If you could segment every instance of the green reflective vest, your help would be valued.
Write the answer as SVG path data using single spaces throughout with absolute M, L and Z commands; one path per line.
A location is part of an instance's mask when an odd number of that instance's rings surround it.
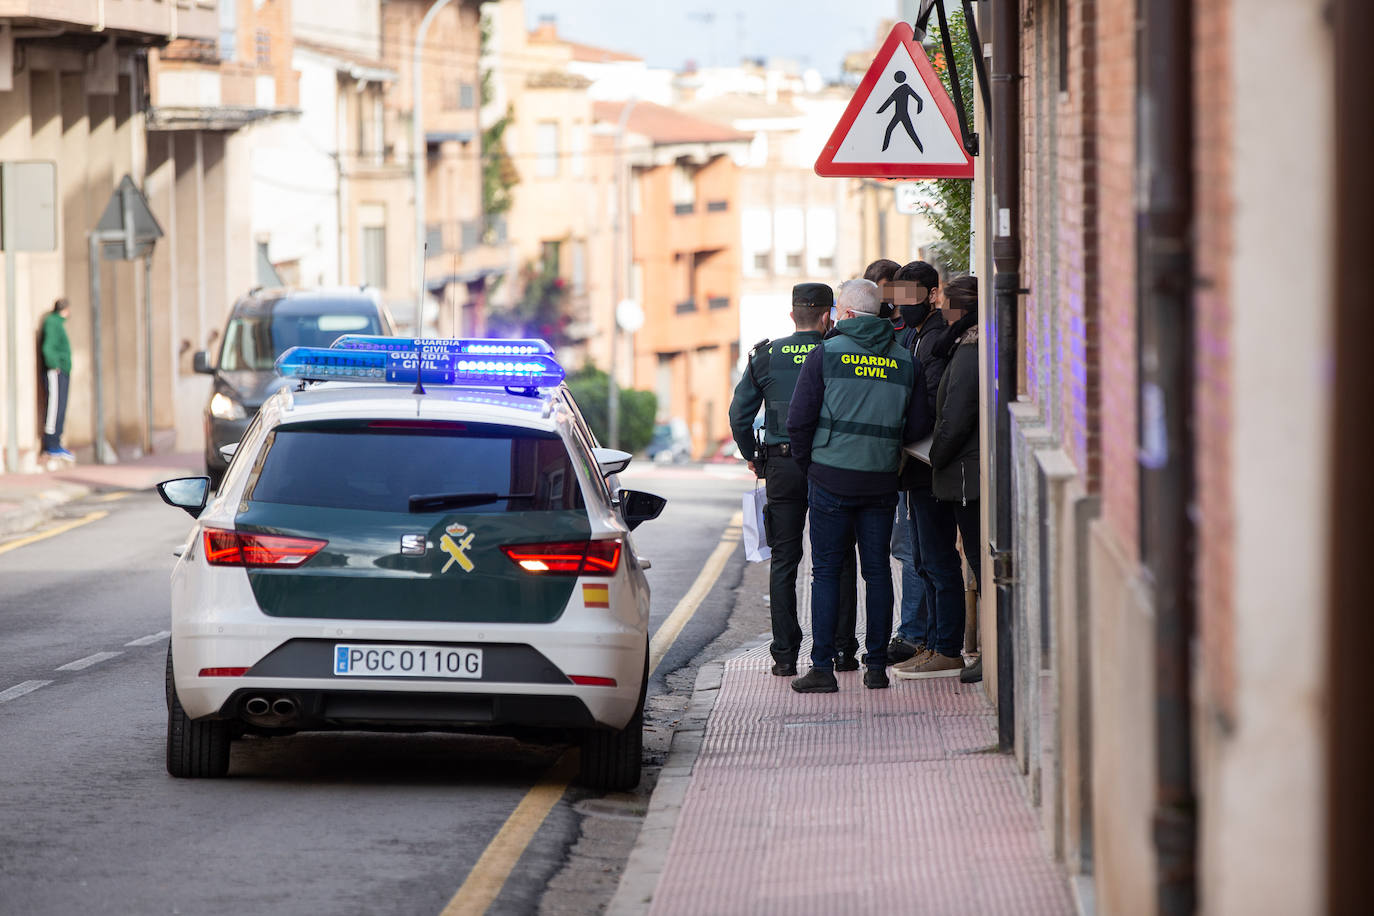
M 914 362 L 910 352 L 889 336 L 887 344 L 874 351 L 866 348 L 842 333 L 824 342 L 823 378 L 825 387 L 820 416 L 811 456 L 813 461 L 827 466 L 858 471 L 895 473 L 899 470 L 903 431 L 915 379 Z
M 765 415 L 765 443 L 778 444 L 790 442 L 787 426 L 787 416 L 790 404 L 802 366 L 810 352 L 822 343 L 822 335 L 817 331 L 801 331 L 787 337 L 773 341 L 758 351 L 750 365 L 756 382 L 764 395 Z

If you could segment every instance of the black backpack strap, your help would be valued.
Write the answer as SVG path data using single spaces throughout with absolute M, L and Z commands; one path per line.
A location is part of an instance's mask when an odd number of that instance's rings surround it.
M 754 370 L 754 359 L 761 351 L 768 352 L 768 348 L 771 342 L 769 338 L 764 338 L 755 344 L 749 351 L 746 364 L 748 372 L 756 387 L 761 389 L 762 386 L 757 377 Z

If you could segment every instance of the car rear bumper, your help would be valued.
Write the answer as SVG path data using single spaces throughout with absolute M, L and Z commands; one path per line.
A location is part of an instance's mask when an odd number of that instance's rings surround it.
M 233 692 L 219 710 L 217 715 L 264 727 L 300 730 L 496 730 L 514 728 L 538 728 L 557 729 L 598 727 L 599 723 L 585 701 L 575 696 L 538 694 L 473 694 L 354 689 L 277 689 L 241 688 Z M 269 711 L 258 716 L 249 711 L 249 701 L 259 698 L 269 703 Z
M 293 627 L 291 632 L 259 624 L 205 624 L 190 630 L 174 622 L 172 644 L 177 695 L 190 718 L 237 714 L 230 698 L 252 690 L 268 696 L 285 695 L 335 697 L 352 696 L 447 697 L 463 710 L 460 700 L 472 700 L 477 718 L 466 724 L 502 724 L 625 727 L 639 702 L 647 640 L 641 631 L 605 623 L 597 628 L 453 625 L 439 642 L 432 626 L 421 631 L 402 624 L 359 626 L 357 621 L 338 621 L 339 625 Z M 335 643 L 430 643 L 484 650 L 484 672 L 481 680 L 401 677 L 335 677 L 327 663 Z M 590 722 L 579 713 L 574 723 L 532 722 L 529 715 L 498 721 L 548 698 L 579 702 Z M 200 677 L 203 669 L 249 667 L 246 675 L 234 677 Z M 568 677 L 576 675 L 615 679 L 615 686 L 574 684 Z M 324 651 L 293 651 L 303 643 Z

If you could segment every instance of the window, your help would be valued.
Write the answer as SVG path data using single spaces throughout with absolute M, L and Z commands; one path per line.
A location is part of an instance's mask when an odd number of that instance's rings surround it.
M 381 226 L 362 228 L 362 281 L 368 287 L 383 288 L 387 285 L 386 272 L 385 228 Z
M 802 255 L 799 251 L 786 254 L 786 266 L 789 271 L 800 271 L 802 267 Z
M 233 318 L 227 328 L 218 364 L 222 371 L 272 371 L 277 356 L 291 347 L 300 346 L 328 348 L 342 334 L 376 335 L 383 333 L 378 316 L 373 314 L 343 312 L 322 314 L 290 314 L 280 307 L 271 315 L 249 315 Z
M 219 56 L 221 60 L 232 61 L 237 60 L 237 0 L 219 0 L 218 6 L 219 22 Z
M 541 261 L 542 268 L 549 273 L 557 274 L 561 268 L 561 242 L 556 240 L 542 242 Z
M 766 251 L 754 253 L 754 267 L 756 271 L 765 272 L 769 271 L 771 253 Z
M 587 139 L 587 133 L 585 125 L 579 122 L 573 124 L 571 129 L 570 172 L 575 177 L 583 177 L 585 173 L 585 155 Z
M 586 243 L 580 239 L 571 243 L 572 260 L 571 269 L 571 279 L 572 291 L 574 295 L 581 295 L 585 293 L 586 279 Z
M 255 34 L 255 52 L 257 67 L 264 69 L 270 69 L 272 62 L 271 33 L 265 29 L 258 29 Z
M 559 171 L 559 125 L 557 121 L 541 121 L 536 124 L 535 149 L 536 154 L 535 169 L 536 178 L 557 178 Z
M 680 164 L 674 166 L 671 176 L 671 190 L 674 212 L 678 214 L 684 214 L 693 212 L 695 208 L 696 191 L 695 184 L 695 169 L 688 165 Z
M 469 110 L 474 108 L 476 103 L 476 94 L 474 85 L 465 83 L 460 85 L 459 90 L 459 107 L 464 110 Z
M 407 429 L 352 422 L 278 428 L 271 436 L 257 477 L 250 486 L 249 501 L 305 506 L 409 514 L 412 495 L 472 494 L 496 498 L 444 511 L 477 514 L 584 509 L 583 496 L 567 450 L 558 434 L 493 424 L 436 422 Z
M 834 269 L 835 259 L 832 255 L 818 257 L 818 268 L 823 271 L 829 271 Z

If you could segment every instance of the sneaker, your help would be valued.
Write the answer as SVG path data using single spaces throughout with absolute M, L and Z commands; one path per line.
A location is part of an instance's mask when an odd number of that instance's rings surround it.
M 772 667 L 771 671 L 772 675 L 782 677 L 795 677 L 797 674 L 797 669 L 795 661 L 776 661 Z
M 75 455 L 70 451 L 64 448 L 60 448 L 50 453 L 53 456 L 65 461 L 74 463 L 75 459 Z
M 833 693 L 838 692 L 838 685 L 833 672 L 812 667 L 807 674 L 791 682 L 791 688 L 795 691 L 801 693 Z
M 960 672 L 959 676 L 961 683 L 977 683 L 982 681 L 982 672 L 981 657 L 974 661 Z
M 859 670 L 860 665 L 859 661 L 854 654 L 845 652 L 837 656 L 834 663 L 834 670 L 838 672 L 847 672 Z
M 880 689 L 889 687 L 890 682 L 886 671 L 882 668 L 868 668 L 865 672 L 863 678 L 864 686 L 869 689 Z
M 964 668 L 962 656 L 951 657 L 932 652 L 921 665 L 910 668 L 898 668 L 894 672 L 897 677 L 905 679 L 914 679 L 945 676 L 953 676 L 959 674 Z
M 926 645 L 921 642 L 911 642 L 899 636 L 894 636 L 887 647 L 887 655 L 889 663 L 893 665 L 904 662 L 917 655 L 926 652 Z
M 910 658 L 905 661 L 893 666 L 894 671 L 909 670 L 913 670 L 926 662 L 934 654 L 932 650 L 923 646 L 921 650 Z

